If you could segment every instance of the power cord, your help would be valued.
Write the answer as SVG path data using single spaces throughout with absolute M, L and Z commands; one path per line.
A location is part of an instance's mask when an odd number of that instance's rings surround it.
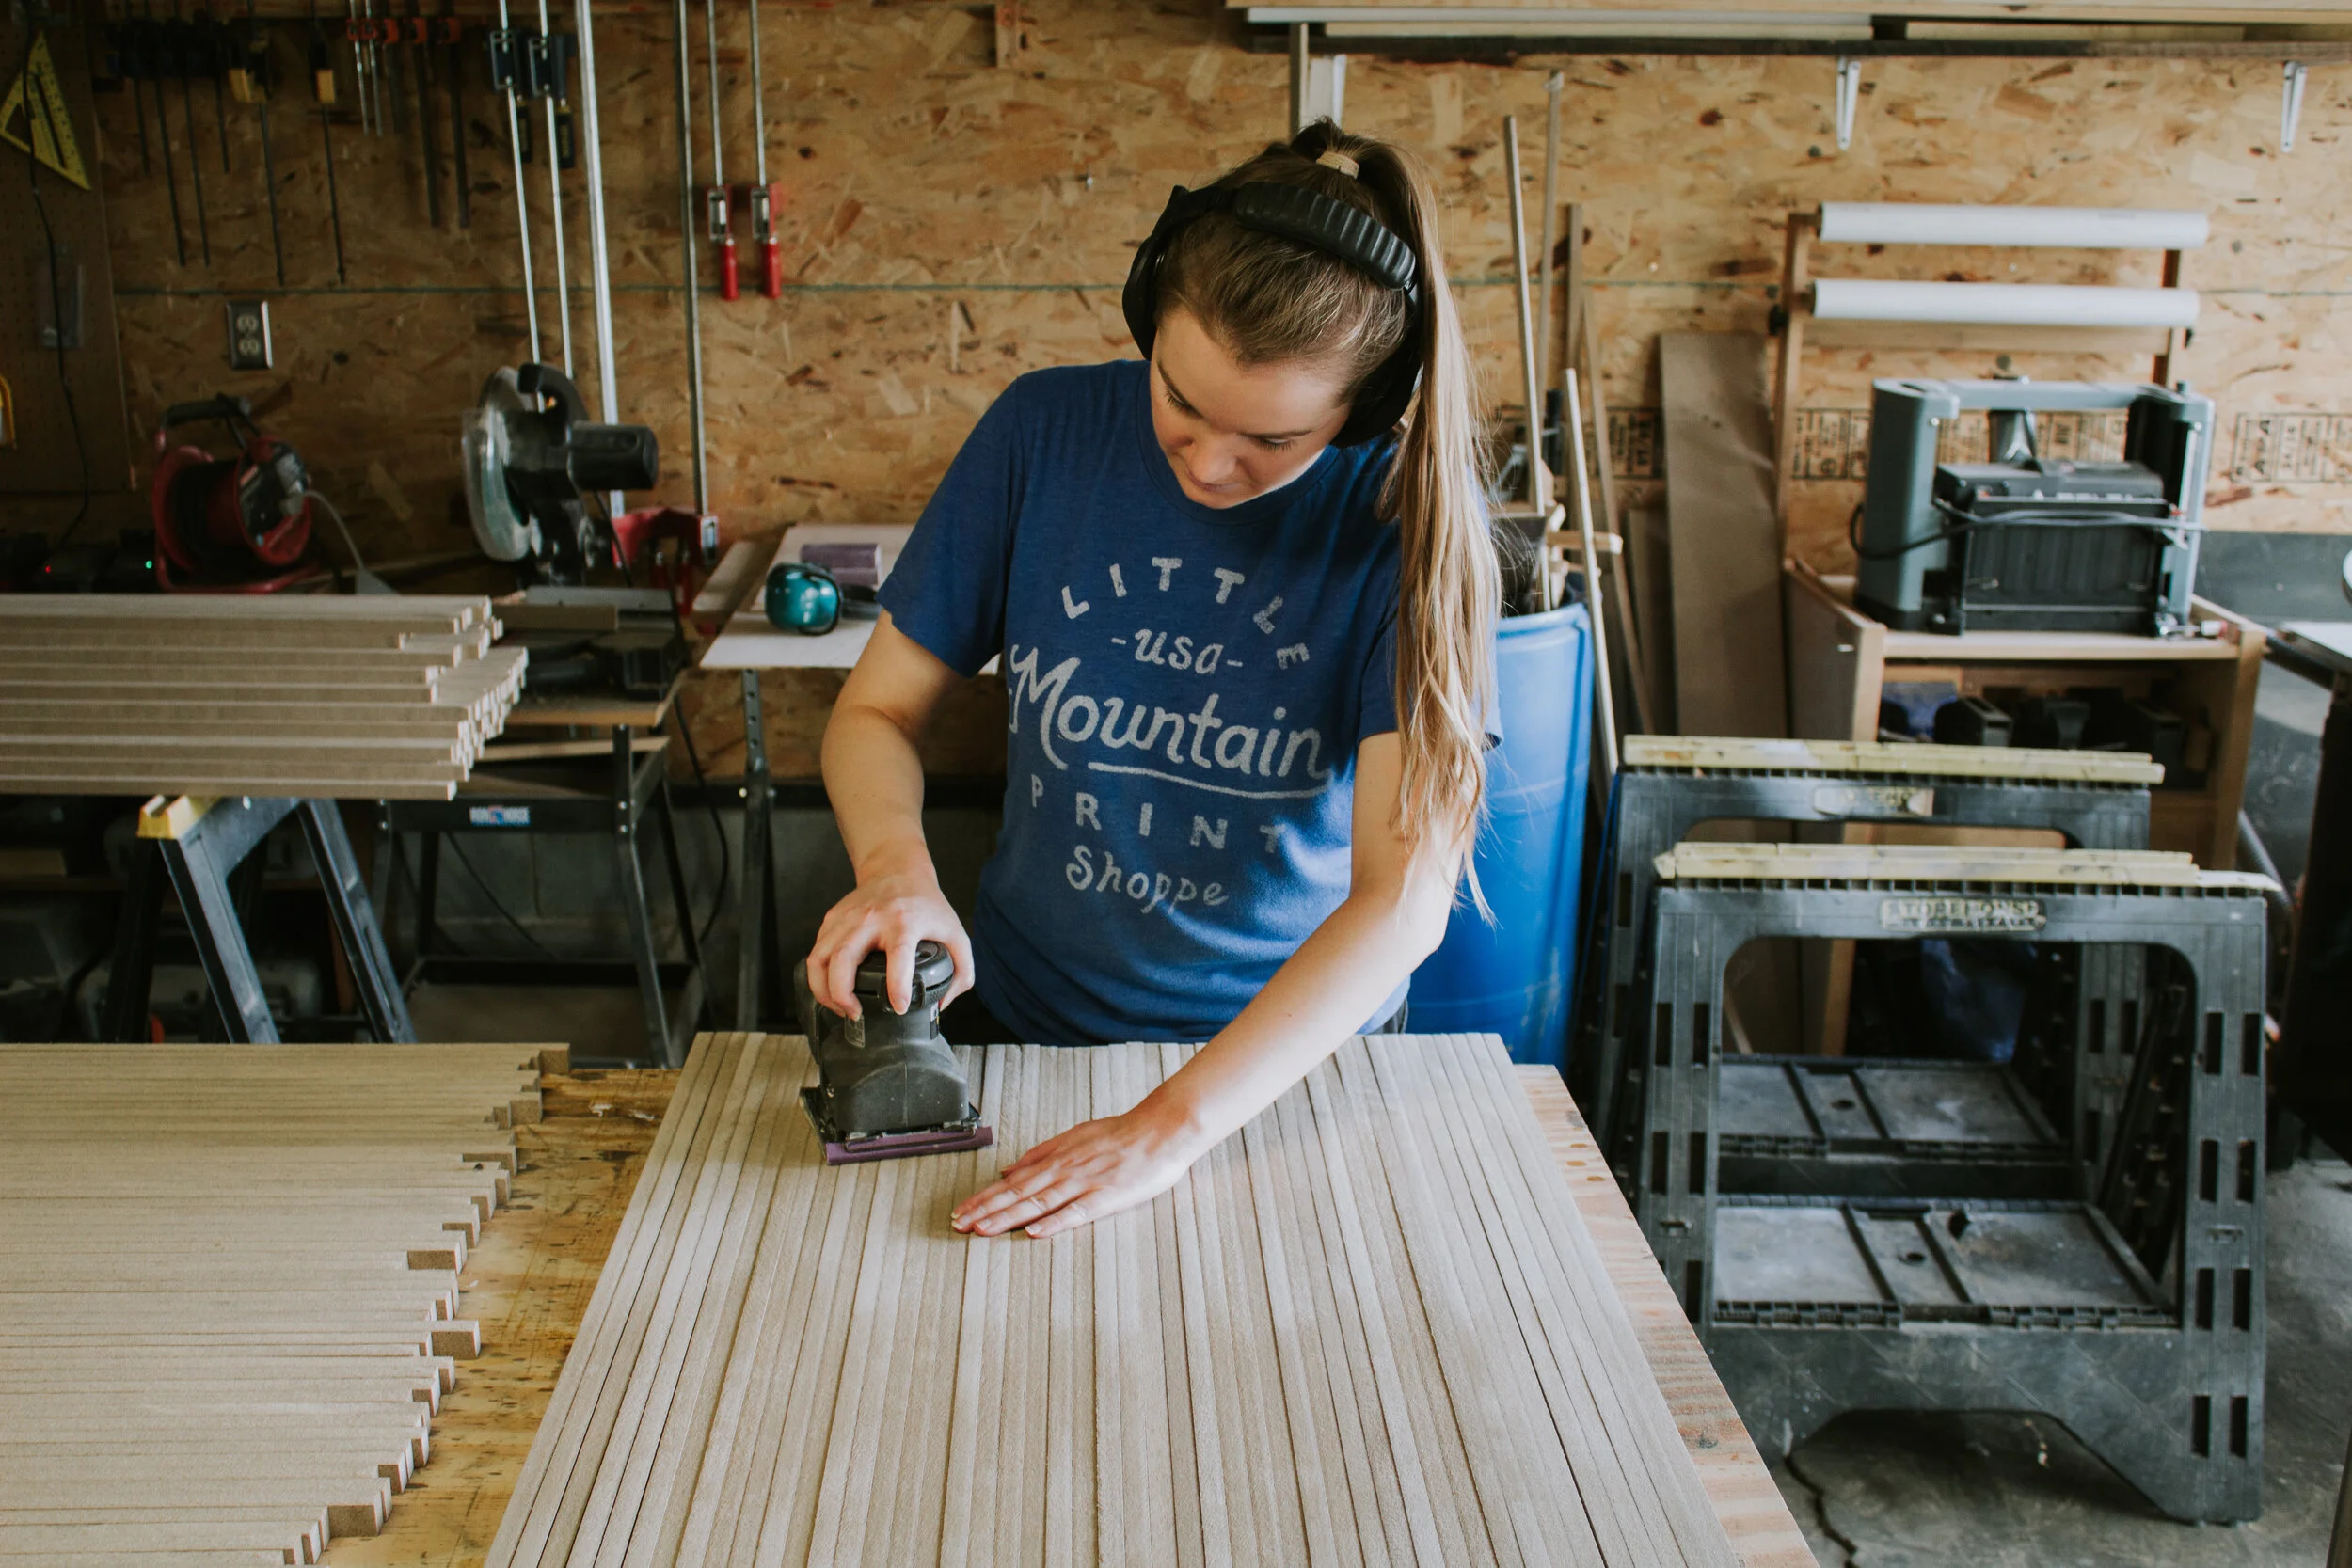
M 710 912 L 702 926 L 698 942 L 707 942 L 724 903 L 731 880 L 726 836 L 715 804 L 710 798 L 710 787 L 684 717 L 674 708 L 675 727 L 686 752 L 718 846 L 719 881 Z
M 444 842 L 494 911 L 517 935 L 542 957 L 553 959 L 557 957 L 509 911 L 465 852 L 459 840 L 454 835 L 444 835 Z M 421 869 L 412 867 L 404 850 L 400 857 L 400 867 L 417 896 L 421 896 Z M 433 930 L 446 942 L 448 937 L 440 928 L 437 911 L 433 911 Z
M 2156 519 L 2120 513 L 2077 513 L 2047 509 L 2023 509 L 1995 516 L 1979 517 L 1939 498 L 1931 501 L 1935 510 L 1958 520 L 1936 532 L 1883 549 L 1867 549 L 1861 542 L 1860 530 L 1866 503 L 1857 503 L 1848 519 L 1847 543 L 1859 561 L 1889 561 L 1992 527 L 2049 522 L 2136 527 L 2169 535 L 2176 525 Z
M 470 860 L 456 838 L 450 837 L 448 846 L 475 884 L 503 921 L 541 956 L 552 958 L 556 956 L 530 931 L 506 907 Z
M 369 569 L 339 508 L 321 491 L 311 488 L 305 491 L 308 499 L 324 510 L 331 521 L 353 562 L 355 591 L 358 593 L 389 593 L 394 592 Z
M 66 323 L 61 255 L 39 181 L 40 160 L 28 152 L 26 165 L 32 200 L 40 223 L 47 256 L 56 354 L 60 389 L 75 448 L 81 488 L 76 514 L 51 550 L 61 550 L 87 517 L 93 496 L 87 448 L 66 361 Z M 33 51 L 41 35 L 39 23 L 26 16 L 27 39 L 17 79 L 24 84 L 27 117 L 27 141 L 38 147 L 38 131 L 46 128 L 52 147 L 61 146 L 44 97 L 31 72 Z

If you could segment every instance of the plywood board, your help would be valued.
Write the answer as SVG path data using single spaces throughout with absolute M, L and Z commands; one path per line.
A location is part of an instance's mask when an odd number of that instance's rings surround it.
M 1787 734 L 1778 531 L 1772 501 L 1772 442 L 1766 378 L 1769 339 L 1745 333 L 1666 333 L 1660 337 L 1661 387 L 1663 401 L 1677 729 L 1694 735 L 1781 736 Z
M 373 1535 L 428 1452 L 427 1421 L 460 1378 L 454 1356 L 479 1354 L 479 1326 L 454 1318 L 464 1249 L 505 1193 L 514 1160 L 512 1122 L 537 1119 L 537 1052 L 530 1046 L 0 1046 L 0 1098 L 12 1121 L 0 1158 L 0 1556 L 66 1562 L 124 1553 L 199 1562 L 214 1552 L 260 1550 L 271 1560 L 311 1561 L 332 1533 Z
M 1076 1120 L 1125 1111 L 1187 1057 L 1184 1046 L 994 1047 L 964 1057 L 998 1145 L 937 1158 L 827 1168 L 796 1099 L 814 1070 L 797 1037 L 718 1035 L 699 1038 L 488 1558 L 489 1562 L 1552 1562 L 1730 1564 L 1738 1560 L 1500 1047 L 1489 1036 L 1357 1039 L 1153 1203 L 1046 1242 L 962 1237 L 946 1224 L 950 1206 L 1025 1148 Z

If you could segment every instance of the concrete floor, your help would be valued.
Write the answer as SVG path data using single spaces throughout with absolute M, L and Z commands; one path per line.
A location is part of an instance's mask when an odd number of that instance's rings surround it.
M 1773 1470 L 1825 1568 L 2101 1568 L 2161 1564 L 2170 1568 L 2315 1568 L 2325 1558 L 2352 1418 L 2352 1166 L 2331 1158 L 2303 1163 L 2270 1183 L 2267 1231 L 2268 1347 L 2264 1513 L 2258 1520 L 2233 1527 L 2186 1527 L 2166 1519 L 2053 1421 L 2012 1415 L 1852 1415 L 1831 1424 Z
M 409 995 L 410 1008 L 420 1039 L 427 1041 L 561 1043 L 570 1046 L 575 1060 L 633 1060 L 647 1066 L 650 1053 L 640 995 L 635 990 L 595 987 L 564 990 L 469 985 L 421 985 Z M 714 1027 L 732 1027 L 732 1013 L 715 1014 Z

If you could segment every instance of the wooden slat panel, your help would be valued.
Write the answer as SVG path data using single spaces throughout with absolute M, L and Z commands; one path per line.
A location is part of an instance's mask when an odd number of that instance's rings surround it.
M 1740 1548 L 1743 1568 L 1814 1568 L 1815 1558 L 1735 1409 L 1580 1113 L 1558 1074 L 1548 1068 L 1523 1067 L 1514 1074 L 1534 1108 L 1547 1150 L 1564 1179 L 1597 1253 L 1606 1262 L 1645 1357 L 1673 1407 L 1685 1450 L 1695 1465 L 1717 1515 L 1724 1520 Z
M 2352 23 L 2352 6 L 2338 0 L 2007 0 L 1993 16 L 1994 7 L 1982 7 L 1985 21 L 2213 22 L 2244 24 L 2273 23 L 2345 25 Z M 1782 0 L 1280 0 L 1281 8 L 1364 13 L 1508 9 L 1574 18 L 1579 12 L 1600 10 L 1621 17 L 1653 13 L 1661 19 L 1705 17 L 1718 32 L 1733 34 L 1743 13 L 1767 25 L 1791 8 Z M 1817 14 L 1915 16 L 1949 20 L 1968 12 L 1948 0 L 1808 0 L 1803 10 Z M 1230 9 L 1267 9 L 1266 0 L 1225 0 Z
M 982 1153 L 825 1168 L 795 1102 L 814 1070 L 797 1037 L 704 1036 L 698 1042 L 488 1559 L 492 1564 L 855 1561 L 1206 1563 L 1234 1561 L 1711 1563 L 1739 1561 L 1530 1112 L 1491 1037 L 1402 1037 L 1353 1042 L 1158 1200 L 1048 1242 L 965 1238 L 946 1227 L 948 1204 L 1062 1126 L 1127 1109 L 1185 1059 L 1185 1046 L 993 1047 L 966 1058 L 999 1143 Z

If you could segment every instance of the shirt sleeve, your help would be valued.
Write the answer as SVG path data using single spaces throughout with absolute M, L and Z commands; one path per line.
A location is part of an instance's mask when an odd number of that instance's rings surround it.
M 984 413 L 933 494 L 877 597 L 898 629 L 960 673 L 971 677 L 1001 651 L 1015 526 L 1023 481 L 1018 381 Z

